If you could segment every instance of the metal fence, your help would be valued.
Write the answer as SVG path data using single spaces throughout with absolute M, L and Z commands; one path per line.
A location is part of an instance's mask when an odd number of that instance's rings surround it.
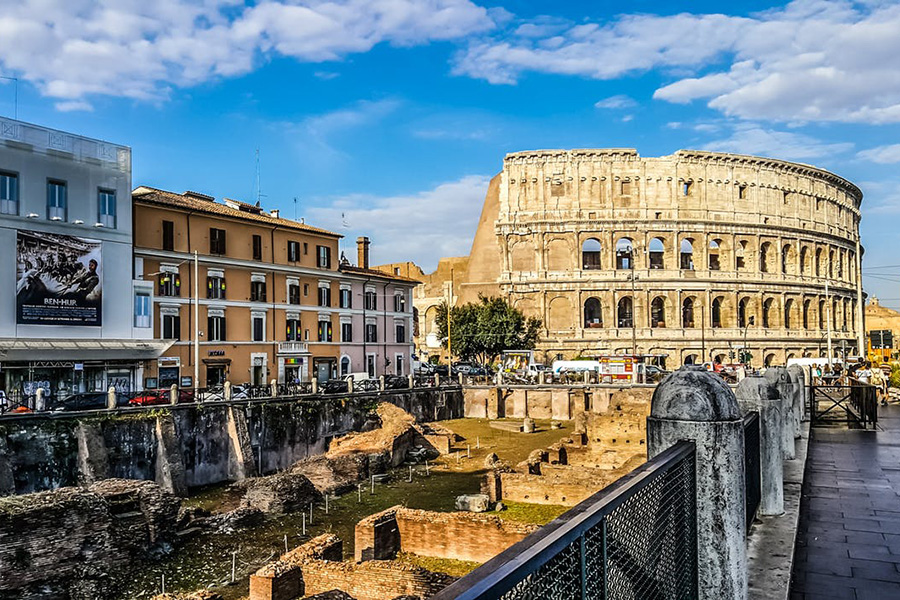
M 748 534 L 757 515 L 761 499 L 761 472 L 760 443 L 760 428 L 759 413 L 754 410 L 746 414 L 743 421 L 744 433 L 745 498 L 746 518 L 746 530 Z
M 437 594 L 433 600 L 563 600 L 688 599 L 697 597 L 697 547 L 695 447 L 692 442 L 682 441 L 578 505 L 560 517 Z
M 818 385 L 812 384 L 809 389 L 809 412 L 812 426 L 832 426 L 844 423 L 849 427 L 868 428 L 877 428 L 877 413 L 878 407 L 877 390 L 875 386 L 854 381 L 851 385 L 825 384 Z

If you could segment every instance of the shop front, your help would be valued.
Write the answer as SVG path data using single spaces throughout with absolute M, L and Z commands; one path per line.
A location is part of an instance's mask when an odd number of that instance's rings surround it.
M 279 383 L 296 383 L 309 381 L 310 354 L 308 348 L 308 343 L 304 342 L 292 342 L 279 342 L 277 356 L 278 380 Z

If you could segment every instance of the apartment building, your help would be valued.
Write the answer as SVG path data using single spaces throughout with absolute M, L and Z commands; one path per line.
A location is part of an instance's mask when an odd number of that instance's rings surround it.
M 31 396 L 39 387 L 52 402 L 79 393 L 105 392 L 111 385 L 123 393 L 140 388 L 145 361 L 154 362 L 170 343 L 154 339 L 149 309 L 153 290 L 146 282 L 134 280 L 132 269 L 131 152 L 129 147 L 10 119 L 0 119 L 0 257 L 0 281 L 5 282 L 0 291 L 0 389 L 12 396 Z
M 386 332 L 384 323 L 411 318 L 411 302 L 407 299 L 402 306 L 407 313 L 396 313 L 394 304 L 381 303 L 382 332 L 372 331 L 374 342 L 364 341 L 366 319 L 378 310 L 367 310 L 364 301 L 365 286 L 384 295 L 402 289 L 408 298 L 414 283 L 398 279 L 387 283 L 383 274 L 352 266 L 338 255 L 339 234 L 281 217 L 277 211 L 265 212 L 260 207 L 231 199 L 220 202 L 210 196 L 190 191 L 182 194 L 141 186 L 133 191 L 135 222 L 135 272 L 155 285 L 154 307 L 156 335 L 175 341 L 170 349 L 149 368 L 144 387 L 161 389 L 172 385 L 210 387 L 226 382 L 262 384 L 274 379 L 280 382 L 326 380 L 344 373 L 364 371 L 371 354 L 372 375 L 407 371 L 411 345 L 405 333 L 402 349 L 393 341 L 398 331 Z

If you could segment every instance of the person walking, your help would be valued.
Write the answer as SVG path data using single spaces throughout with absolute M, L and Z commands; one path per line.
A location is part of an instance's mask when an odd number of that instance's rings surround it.
M 876 366 L 871 371 L 870 383 L 876 388 L 876 395 L 880 400 L 882 405 L 887 405 L 886 398 L 883 392 L 884 390 L 884 377 L 882 369 Z

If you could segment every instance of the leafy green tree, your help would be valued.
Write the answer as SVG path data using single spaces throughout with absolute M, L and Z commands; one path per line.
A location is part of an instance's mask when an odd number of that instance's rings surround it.
M 466 360 L 473 360 L 481 364 L 492 363 L 505 349 L 534 349 L 543 321 L 534 317 L 527 317 L 519 310 L 511 306 L 504 298 L 479 296 L 479 301 L 454 307 L 450 310 L 450 338 L 452 354 Z M 438 333 L 442 339 L 443 346 L 447 348 L 447 304 L 443 303 L 438 309 L 437 320 Z

